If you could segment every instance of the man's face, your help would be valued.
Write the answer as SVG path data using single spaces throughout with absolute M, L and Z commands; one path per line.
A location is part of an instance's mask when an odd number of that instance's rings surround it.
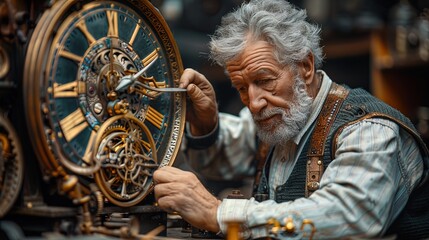
M 258 136 L 263 140 L 271 144 L 281 144 L 286 142 L 298 134 L 307 121 L 312 100 L 308 95 L 306 91 L 306 87 L 300 76 L 290 69 L 279 64 L 276 59 L 273 52 L 273 47 L 264 41 L 255 41 L 247 45 L 242 54 L 232 61 L 227 62 L 227 71 L 229 72 L 232 84 L 238 91 L 242 102 L 250 109 L 257 127 Z

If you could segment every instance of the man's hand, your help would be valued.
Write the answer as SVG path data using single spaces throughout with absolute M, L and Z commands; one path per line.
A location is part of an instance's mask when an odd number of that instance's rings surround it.
M 215 232 L 219 232 L 219 226 L 217 222 L 217 211 L 220 201 L 205 189 L 205 188 L 195 175 L 195 174 L 172 167 L 167 166 L 161 168 L 154 172 L 153 178 L 155 183 L 155 197 L 160 207 L 168 212 L 177 212 L 185 220 L 193 226 Z
M 187 120 L 190 124 L 192 136 L 200 136 L 210 133 L 216 126 L 218 119 L 218 113 L 216 97 L 213 87 L 204 75 L 192 69 L 185 69 L 180 79 L 180 88 L 186 88 L 190 103 L 187 106 Z

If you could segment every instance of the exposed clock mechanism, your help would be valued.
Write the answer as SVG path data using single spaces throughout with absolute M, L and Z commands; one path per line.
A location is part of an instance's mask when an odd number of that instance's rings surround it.
M 25 29 L 29 38 L 23 38 L 22 74 L 15 74 L 13 86 L 21 86 L 22 96 L 22 113 L 19 117 L 25 120 L 29 144 L 35 158 L 24 160 L 38 163 L 43 180 L 57 183 L 57 194 L 66 196 L 74 205 L 79 207 L 80 222 L 79 231 L 86 233 L 102 232 L 103 222 L 98 214 L 128 214 L 131 208 L 144 205 L 154 207 L 147 199 L 153 189 L 152 178 L 153 172 L 160 167 L 173 164 L 178 153 L 184 127 L 186 94 L 182 89 L 178 89 L 178 80 L 183 70 L 179 52 L 173 37 L 165 21 L 157 9 L 148 0 L 94 0 L 59 0 L 42 2 L 48 7 L 42 10 L 34 23 L 34 28 Z M 0 187 L 10 183 L 21 185 L 23 178 L 23 157 L 11 124 L 0 125 L 0 146 L 4 149 L 0 156 Z M 17 198 L 20 186 L 12 191 L 2 187 L 0 203 L 1 207 L 0 217 L 6 214 L 13 203 L 7 204 L 8 200 Z M 20 30 L 10 18 L 13 14 L 1 14 L 4 9 L 14 12 L 19 4 L 12 0 L 7 0 L 5 5 L 0 0 L 0 15 L 11 22 L 6 29 L 11 32 Z M 0 63 L 9 63 L 0 67 L 0 79 L 9 79 L 10 62 L 8 53 L 0 43 Z M 34 211 L 34 205 L 24 193 L 24 206 Z M 41 1 L 32 2 L 32 17 L 37 13 L 35 6 L 41 5 Z M 118 235 L 113 230 L 106 231 L 111 235 Z M 11 174 L 17 177 L 12 182 Z

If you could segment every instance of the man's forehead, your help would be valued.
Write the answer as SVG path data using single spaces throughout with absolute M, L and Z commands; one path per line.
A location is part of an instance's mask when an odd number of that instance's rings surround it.
M 242 69 L 237 67 L 237 68 L 232 67 L 228 69 L 229 77 L 232 79 L 240 80 L 241 79 L 244 77 L 248 77 L 252 78 L 253 77 L 257 77 L 271 74 L 275 74 L 275 72 L 270 68 L 266 68 L 262 66 L 255 69 L 253 70 L 255 71 L 251 71 L 251 69 Z
M 230 75 L 237 74 L 241 74 L 245 73 L 247 75 L 257 75 L 270 74 L 274 72 L 279 66 L 278 62 L 272 57 L 256 56 L 258 57 L 250 58 L 249 60 L 239 61 L 234 61 L 228 62 L 226 67 L 227 73 L 228 71 Z
M 232 65 L 238 65 L 243 64 L 243 61 L 247 61 L 252 59 L 262 54 L 267 55 L 273 55 L 273 48 L 268 42 L 261 40 L 257 40 L 259 41 L 251 41 L 247 43 L 242 52 L 232 59 L 227 62 L 227 64 Z

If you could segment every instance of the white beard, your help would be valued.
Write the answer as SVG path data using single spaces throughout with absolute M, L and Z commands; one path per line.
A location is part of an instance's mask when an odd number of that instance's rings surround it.
M 304 80 L 297 75 L 295 76 L 294 95 L 294 101 L 289 103 L 289 110 L 278 107 L 269 110 L 265 110 L 257 114 L 253 114 L 253 118 L 255 122 L 257 134 L 261 141 L 271 145 L 285 145 L 290 140 L 298 134 L 305 125 L 310 115 L 310 110 L 313 100 L 308 94 L 305 89 Z M 282 116 L 281 120 L 262 126 L 256 120 L 268 118 L 277 114 L 281 114 Z

